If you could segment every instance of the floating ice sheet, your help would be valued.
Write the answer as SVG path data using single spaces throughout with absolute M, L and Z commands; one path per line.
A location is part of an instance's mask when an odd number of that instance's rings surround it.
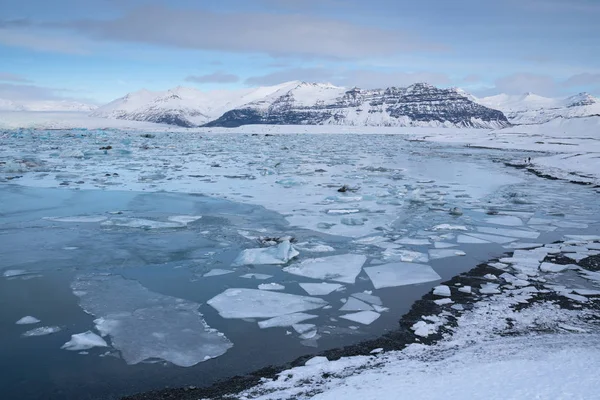
M 223 318 L 269 318 L 294 313 L 321 308 L 327 305 L 327 302 L 319 298 L 311 297 L 253 289 L 228 289 L 224 292 L 210 299 L 207 303 L 218 311 Z
M 373 308 L 368 304 L 364 302 L 353 297 L 349 297 L 346 302 L 340 309 L 340 311 L 361 311 L 372 310 Z
M 256 273 L 249 273 L 241 276 L 239 277 L 243 278 L 250 279 L 264 280 L 269 279 L 273 277 L 272 275 Z
M 422 283 L 429 282 L 442 279 L 429 265 L 403 262 L 385 264 L 371 267 L 366 267 L 365 271 L 371 280 L 376 289 Z
M 360 323 L 365 325 L 369 325 L 381 316 L 379 313 L 372 311 L 360 311 L 360 312 L 349 314 L 341 315 L 340 318 L 346 319 L 355 322 Z
M 258 322 L 259 327 L 262 329 L 277 327 L 287 327 L 295 325 L 307 320 L 317 318 L 317 315 L 310 314 L 304 313 L 294 313 L 292 314 L 282 315 Z
M 203 275 L 203 277 L 207 277 L 218 276 L 229 274 L 234 272 L 233 270 L 219 269 L 213 269 Z
M 274 265 L 285 264 L 300 253 L 294 249 L 289 240 L 284 240 L 278 245 L 265 248 L 256 248 L 243 250 L 234 261 L 232 265 L 234 266 L 251 265 Z
M 122 358 L 129 364 L 136 364 L 151 358 L 159 358 L 177 365 L 187 367 L 224 354 L 233 344 L 222 334 L 208 326 L 198 311 L 199 304 L 149 291 L 136 281 L 126 279 L 117 275 L 84 275 L 78 277 L 71 285 L 74 292 L 80 299 L 80 305 L 87 312 L 98 318 L 94 321 L 97 329 L 103 336 L 110 335 L 112 346 L 121 351 Z
M 515 241 L 519 239 L 516 238 L 487 234 L 472 232 L 465 236 L 468 236 L 494 243 L 503 244 L 510 243 Z
M 71 335 L 71 340 L 65 343 L 61 348 L 67 350 L 74 351 L 78 351 L 90 349 L 94 347 L 106 347 L 108 346 L 105 340 L 101 337 L 91 331 L 87 331 L 87 332 L 76 334 Z
M 483 244 L 490 243 L 489 241 L 471 236 L 467 235 L 459 235 L 457 238 L 457 243 L 466 244 Z
M 578 268 L 577 265 L 570 264 L 566 265 L 562 265 L 548 262 L 543 262 L 539 267 L 542 272 L 552 273 L 556 273 L 564 271 L 571 268 Z
M 105 221 L 108 218 L 105 216 L 70 216 L 68 217 L 48 217 L 42 218 L 46 220 L 50 220 L 55 222 L 74 223 L 97 223 Z
M 461 225 L 441 224 L 440 224 L 435 226 L 432 229 L 436 231 L 439 230 L 451 230 L 466 231 L 469 229 L 465 226 Z
M 502 236 L 519 238 L 528 239 L 536 239 L 540 236 L 540 232 L 511 229 L 500 228 L 484 227 L 477 227 L 478 231 L 483 233 Z
M 394 249 L 390 248 L 390 249 L 385 250 L 382 254 L 385 259 L 389 261 L 415 262 L 429 262 L 429 257 L 427 254 L 415 251 L 403 249 Z
M 353 297 L 373 305 L 377 305 L 382 306 L 383 304 L 381 298 L 372 294 L 363 292 L 359 292 L 351 295 Z
M 467 254 L 464 251 L 452 249 L 430 249 L 429 252 L 429 256 L 432 260 L 450 257 L 459 256 L 463 256 Z
M 323 282 L 321 283 L 299 283 L 299 286 L 306 291 L 309 295 L 314 296 L 320 296 L 327 295 L 343 287 L 343 285 Z
M 188 224 L 196 221 L 202 218 L 202 216 L 198 215 L 178 215 L 174 216 L 169 216 L 168 219 L 169 221 L 177 223 L 183 225 L 188 225 Z
M 40 322 L 40 320 L 32 316 L 26 316 L 16 321 L 17 326 L 18 325 L 24 325 L 31 324 L 35 324 Z
M 30 330 L 22 334 L 23 337 L 28 337 L 43 336 L 55 333 L 61 331 L 61 328 L 57 326 L 44 326 L 46 327 L 41 327 Z
M 100 225 L 107 226 L 112 226 L 133 228 L 146 229 L 173 229 L 185 227 L 182 224 L 174 222 L 168 222 L 145 219 L 137 218 L 112 218 L 104 222 Z
M 285 289 L 285 286 L 274 282 L 270 283 L 267 283 L 258 285 L 258 289 L 261 290 L 267 290 L 280 291 Z
M 315 279 L 328 280 L 345 283 L 354 283 L 357 275 L 359 274 L 366 260 L 366 256 L 354 254 L 346 254 L 313 259 L 308 259 L 285 268 L 284 271 L 296 275 L 303 276 Z
M 503 216 L 497 216 L 486 218 L 485 221 L 486 222 L 491 224 L 507 226 L 522 226 L 523 224 L 522 220 L 519 218 L 515 216 L 501 215 Z

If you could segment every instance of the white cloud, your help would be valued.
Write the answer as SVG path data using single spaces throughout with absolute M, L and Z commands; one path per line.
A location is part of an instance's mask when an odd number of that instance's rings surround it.
M 146 43 L 181 48 L 222 51 L 267 53 L 273 56 L 298 55 L 349 59 L 373 56 L 385 56 L 404 52 L 441 50 L 441 46 L 425 42 L 412 35 L 398 31 L 358 25 L 334 19 L 297 14 L 267 14 L 215 13 L 202 10 L 180 10 L 157 6 L 151 6 L 136 9 L 119 18 L 111 20 L 82 20 L 54 25 L 58 27 L 70 28 L 94 38 L 107 40 Z
M 241 79 L 237 75 L 220 71 L 212 73 L 203 75 L 195 76 L 197 75 L 190 75 L 184 79 L 189 82 L 202 83 L 234 83 L 239 81 Z
M 0 70 L 0 81 L 17 82 L 30 82 L 29 80 L 25 78 L 21 75 L 7 72 L 1 72 Z
M 72 54 L 81 54 L 79 55 L 89 54 L 88 46 L 84 45 L 81 40 L 72 37 L 72 35 L 61 35 L 54 32 L 49 32 L 46 30 L 31 30 L 31 28 L 24 29 L 20 27 L 16 28 L 2 28 L 2 24 L 0 24 L 0 45 L 26 48 L 37 51 L 41 51 Z

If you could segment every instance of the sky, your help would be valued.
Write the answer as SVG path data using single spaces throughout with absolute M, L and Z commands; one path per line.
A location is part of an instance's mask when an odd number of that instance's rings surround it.
M 164 90 L 178 86 L 189 86 L 204 90 L 229 89 L 276 84 L 292 80 L 327 82 L 340 86 L 370 88 L 409 85 L 416 82 L 425 82 L 442 87 L 460 87 L 478 96 L 532 92 L 543 96 L 565 96 L 585 91 L 600 96 L 600 0 L 221 0 L 0 0 L 0 98 L 16 101 L 67 99 L 102 104 L 139 89 Z

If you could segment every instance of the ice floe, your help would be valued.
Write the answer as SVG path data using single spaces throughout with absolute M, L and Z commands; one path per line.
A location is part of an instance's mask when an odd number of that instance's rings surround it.
M 16 322 L 17 325 L 21 325 L 34 324 L 41 322 L 40 320 L 32 316 L 27 316 L 23 317 L 17 321 Z
M 221 269 L 215 268 L 217 269 L 213 269 L 203 275 L 203 277 L 207 277 L 218 276 L 229 274 L 234 272 L 233 270 Z
M 369 290 L 368 294 L 367 292 L 363 292 L 353 293 L 351 296 L 358 299 L 368 303 L 372 305 L 376 305 L 381 306 L 383 305 L 382 301 L 380 297 L 373 295 Z
M 167 218 L 169 221 L 177 223 L 183 225 L 188 225 L 188 224 L 196 221 L 201 219 L 203 217 L 199 215 L 177 215 L 175 216 L 170 216 Z
M 285 289 L 285 286 L 274 282 L 270 283 L 267 283 L 258 285 L 258 289 L 261 290 L 267 290 L 280 291 Z
M 258 322 L 259 327 L 262 329 L 278 327 L 289 327 L 307 320 L 317 318 L 317 315 L 310 314 L 298 312 L 290 314 L 282 315 Z
M 450 257 L 459 256 L 465 256 L 466 254 L 464 251 L 452 249 L 430 249 L 429 252 L 429 256 L 431 260 Z
M 477 227 L 477 231 L 487 234 L 498 235 L 502 236 L 518 238 L 527 239 L 536 239 L 540 236 L 540 232 L 511 229 L 499 228 L 487 227 Z
M 232 265 L 234 266 L 253 265 L 276 265 L 285 264 L 295 257 L 299 255 L 299 253 L 290 242 L 289 240 L 285 240 L 278 244 L 278 245 L 265 248 L 244 249 L 234 261 Z
M 376 312 L 372 311 L 360 311 L 360 312 L 349 314 L 341 315 L 340 318 L 363 324 L 364 325 L 369 325 L 379 318 L 380 314 Z
M 49 220 L 54 222 L 75 223 L 97 223 L 105 221 L 108 218 L 105 216 L 70 216 L 66 217 L 45 217 L 42 219 Z
M 491 224 L 507 226 L 522 226 L 523 224 L 522 220 L 515 216 L 503 215 L 501 216 L 497 216 L 486 218 L 485 221 L 486 222 Z
M 136 218 L 112 218 L 101 223 L 101 225 L 105 226 L 126 227 L 130 228 L 147 229 L 173 229 L 185 227 L 182 224 L 174 222 L 168 222 L 152 220 L 148 219 Z
M 483 244 L 490 243 L 489 241 L 471 236 L 467 235 L 459 235 L 457 238 L 457 243 L 464 244 Z
M 307 259 L 300 262 L 284 268 L 284 271 L 292 274 L 322 280 L 329 280 L 344 283 L 354 283 L 357 275 L 361 272 L 362 267 L 366 260 L 366 256 L 355 254 L 345 254 L 312 259 Z
M 432 229 L 436 231 L 441 230 L 453 230 L 464 231 L 468 231 L 468 229 L 466 226 L 460 225 L 442 224 L 441 224 L 434 226 Z
M 180 366 L 188 367 L 223 354 L 232 346 L 231 342 L 222 334 L 208 326 L 198 311 L 199 304 L 150 291 L 136 281 L 126 279 L 117 275 L 81 275 L 71 285 L 74 292 L 80 299 L 80 305 L 87 312 L 97 317 L 95 321 L 97 331 L 103 336 L 110 335 L 112 347 L 119 350 L 124 360 L 129 364 L 136 364 L 149 359 L 158 358 Z
M 230 288 L 206 302 L 218 311 L 223 318 L 268 318 L 321 308 L 327 305 L 327 302 L 319 298 L 252 289 L 239 288 L 239 289 Z
M 363 268 L 376 289 L 422 283 L 434 281 L 442 279 L 429 265 L 423 264 L 403 262 L 398 262 Z
M 256 273 L 250 273 L 239 276 L 242 278 L 249 279 L 265 280 L 269 279 L 273 277 L 272 275 Z
M 106 347 L 108 346 L 105 340 L 101 337 L 91 331 L 87 331 L 87 332 L 76 334 L 71 335 L 71 340 L 65 343 L 61 348 L 66 350 L 75 351 L 87 350 L 96 347 Z
M 373 308 L 368 304 L 364 302 L 353 297 L 351 297 L 347 299 L 347 300 L 344 304 L 340 309 L 340 311 L 360 311 L 373 310 Z
M 436 286 L 433 291 L 433 294 L 439 296 L 449 297 L 451 296 L 451 292 L 449 287 L 446 285 L 438 285 L 440 286 Z
M 61 329 L 61 328 L 57 326 L 44 326 L 27 331 L 22 334 L 23 337 L 30 337 L 43 336 L 56 333 L 62 330 Z
M 299 286 L 304 290 L 311 296 L 322 296 L 327 295 L 337 290 L 341 289 L 344 285 L 323 282 L 321 283 L 299 283 Z

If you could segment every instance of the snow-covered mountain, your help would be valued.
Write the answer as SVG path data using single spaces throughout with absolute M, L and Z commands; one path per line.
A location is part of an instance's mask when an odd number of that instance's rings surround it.
M 600 99 L 597 98 L 587 93 L 582 93 L 572 96 L 564 98 L 549 98 L 529 93 L 521 95 L 511 95 L 501 94 L 493 96 L 481 98 L 476 100 L 479 104 L 502 111 L 511 123 L 516 124 L 542 124 L 558 117 L 567 118 L 572 118 L 592 116 L 596 115 L 600 116 Z
M 423 126 L 499 128 L 510 124 L 501 112 L 478 104 L 470 99 L 468 94 L 458 89 L 440 89 L 424 83 L 415 84 L 405 88 L 390 87 L 386 89 L 366 90 L 355 88 L 349 89 L 328 84 L 293 81 L 273 86 L 233 91 L 222 91 L 204 92 L 189 88 L 180 87 L 164 92 L 139 91 L 116 100 L 96 110 L 92 116 L 164 123 L 188 127 L 198 126 L 233 127 L 249 124 L 383 126 Z
M 82 112 L 89 112 L 94 110 L 98 107 L 92 105 L 74 101 L 62 100 L 50 100 L 28 101 L 13 101 L 5 99 L 0 99 L 0 111 L 27 111 L 44 112 L 48 111 L 57 112 L 73 111 Z

